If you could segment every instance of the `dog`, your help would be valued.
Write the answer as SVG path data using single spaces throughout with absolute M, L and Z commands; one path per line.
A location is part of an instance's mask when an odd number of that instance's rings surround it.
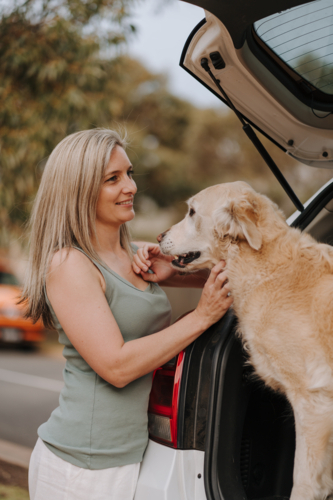
M 249 353 L 251 362 L 260 378 L 270 387 L 285 394 L 293 408 L 296 428 L 296 447 L 294 469 L 294 482 L 290 500 L 323 500 L 333 491 L 333 247 L 318 243 L 309 235 L 289 226 L 279 208 L 265 196 L 256 192 L 245 182 L 239 181 L 212 186 L 200 192 L 188 201 L 188 212 L 184 219 L 159 236 L 160 248 L 164 254 L 176 256 L 171 264 L 184 272 L 194 272 L 203 268 L 211 268 L 223 258 L 226 262 L 226 267 L 234 301 L 233 308 L 238 319 L 240 335 Z

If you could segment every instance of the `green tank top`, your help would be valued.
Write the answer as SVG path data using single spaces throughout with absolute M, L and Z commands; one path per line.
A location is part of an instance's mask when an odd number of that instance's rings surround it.
M 103 380 L 86 362 L 72 345 L 61 326 L 48 300 L 59 336 L 59 342 L 64 345 L 63 354 L 66 359 L 65 367 L 63 372 L 65 385 L 60 394 L 59 405 L 52 413 L 48 421 L 39 427 L 38 434 L 50 450 L 64 460 L 82 468 L 96 470 L 136 463 L 141 461 L 148 442 L 148 424 L 147 409 L 153 374 L 148 374 L 130 383 L 123 388 L 118 388 Z M 105 296 L 119 327 L 125 342 L 153 334 L 169 326 L 171 317 L 171 307 L 165 293 L 157 284 L 151 282 L 143 292 L 110 269 L 92 261 L 104 277 L 106 285 Z

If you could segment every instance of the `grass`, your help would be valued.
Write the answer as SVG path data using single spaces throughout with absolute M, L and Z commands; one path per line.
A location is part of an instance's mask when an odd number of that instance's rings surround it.
M 0 484 L 0 500 L 29 500 L 29 496 L 28 491 L 24 489 L 17 486 L 9 486 Z

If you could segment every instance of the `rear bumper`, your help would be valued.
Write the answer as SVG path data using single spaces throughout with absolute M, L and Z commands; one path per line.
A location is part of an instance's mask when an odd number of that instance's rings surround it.
M 204 463 L 204 452 L 195 450 L 176 450 L 149 440 L 149 443 L 142 463 L 136 492 L 134 500 L 206 500 L 203 475 Z

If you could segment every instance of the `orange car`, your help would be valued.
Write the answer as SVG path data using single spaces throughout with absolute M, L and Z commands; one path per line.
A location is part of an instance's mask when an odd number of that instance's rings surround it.
M 22 305 L 18 305 L 17 301 L 21 291 L 19 284 L 15 276 L 6 270 L 0 269 L 0 343 L 19 344 L 26 347 L 34 345 L 34 343 L 42 341 L 45 337 L 44 328 L 41 322 L 33 324 L 31 320 L 24 318 L 24 313 Z

